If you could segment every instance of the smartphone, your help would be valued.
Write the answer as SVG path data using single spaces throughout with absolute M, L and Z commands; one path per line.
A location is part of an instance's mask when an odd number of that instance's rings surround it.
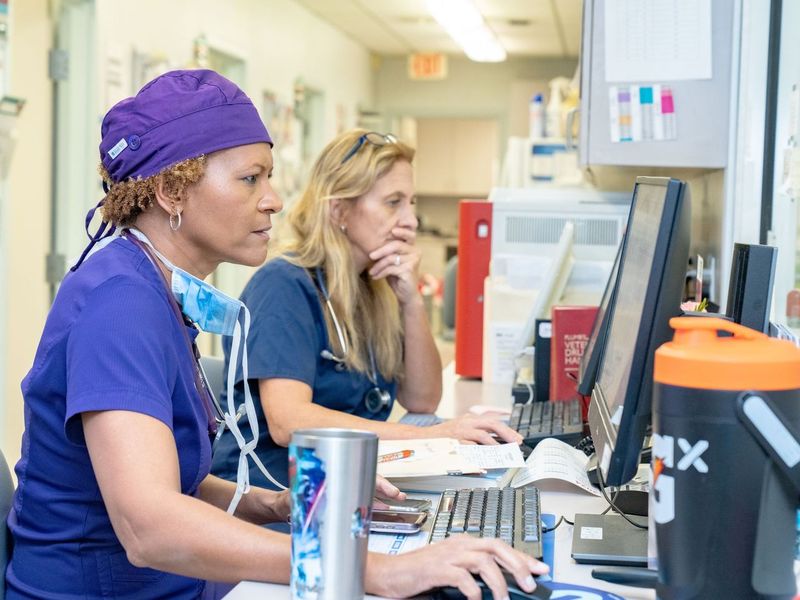
M 373 511 L 370 531 L 378 533 L 392 533 L 405 534 L 418 533 L 427 517 L 427 513 L 416 512 L 378 511 Z
M 410 512 L 427 513 L 431 507 L 431 501 L 428 499 L 422 499 L 408 498 L 404 500 L 390 499 L 379 498 L 380 502 L 386 504 L 388 508 L 375 509 L 381 511 Z

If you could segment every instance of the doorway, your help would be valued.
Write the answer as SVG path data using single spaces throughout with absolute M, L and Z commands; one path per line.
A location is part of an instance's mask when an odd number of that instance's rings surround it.
M 95 0 L 65 0 L 60 5 L 56 20 L 56 29 L 51 70 L 54 81 L 54 120 L 53 189 L 51 209 L 51 246 L 48 261 L 47 277 L 50 285 L 52 301 L 66 270 L 87 244 L 86 234 L 81 225 L 86 213 L 104 195 L 96 168 L 98 161 L 96 143 L 98 110 L 97 105 L 95 22 Z

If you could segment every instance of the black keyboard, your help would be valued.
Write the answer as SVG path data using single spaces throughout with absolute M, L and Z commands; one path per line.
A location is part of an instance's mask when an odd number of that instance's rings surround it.
M 543 439 L 550 437 L 556 438 L 569 443 L 578 442 L 583 436 L 582 407 L 579 399 L 566 401 L 546 402 L 535 402 L 524 404 L 514 404 L 508 425 L 522 435 L 525 444 L 532 447 Z
M 542 556 L 540 505 L 539 490 L 534 486 L 530 485 L 519 488 L 481 488 L 457 490 L 445 490 L 442 495 L 433 520 L 430 542 L 434 543 L 452 535 L 463 533 L 474 537 L 497 538 L 504 540 L 516 549 L 538 559 Z

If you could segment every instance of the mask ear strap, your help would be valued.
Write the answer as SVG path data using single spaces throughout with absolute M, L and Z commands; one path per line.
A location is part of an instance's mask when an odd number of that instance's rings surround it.
M 150 248 L 134 235 L 130 235 L 125 237 L 141 249 L 156 271 L 167 289 L 167 296 L 187 345 L 193 360 L 194 367 L 193 371 L 195 388 L 203 404 L 208 420 L 208 430 L 210 435 L 215 435 L 218 429 L 213 407 L 212 400 L 209 396 L 211 392 L 203 381 L 203 376 L 200 372 L 199 361 L 199 352 L 196 345 L 189 337 L 181 309 L 170 290 L 170 286 L 163 273 L 156 263 L 156 259 L 152 256 Z
M 237 473 L 236 490 L 227 510 L 228 514 L 234 514 L 242 496 L 250 491 L 248 460 L 249 455 L 263 475 L 273 484 L 280 489 L 288 489 L 271 475 L 255 452 L 259 436 L 259 424 L 249 386 L 249 376 L 247 350 L 247 340 L 250 324 L 250 312 L 242 302 L 241 306 L 244 314 L 244 328 L 237 319 L 234 330 L 227 376 L 227 411 L 225 415 L 225 422 L 235 439 L 240 450 Z M 243 405 L 236 410 L 234 399 L 234 384 L 236 377 L 236 366 L 240 352 L 240 346 L 242 344 L 241 359 L 245 401 Z M 246 415 L 254 438 L 247 443 L 237 424 L 243 410 Z M 240 344 L 243 336 L 244 343 Z

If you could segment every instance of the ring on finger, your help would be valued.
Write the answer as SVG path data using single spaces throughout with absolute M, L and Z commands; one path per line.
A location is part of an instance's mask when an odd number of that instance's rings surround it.
M 401 261 L 400 256 L 401 255 L 397 254 L 396 253 L 394 262 L 395 266 L 399 266 Z

